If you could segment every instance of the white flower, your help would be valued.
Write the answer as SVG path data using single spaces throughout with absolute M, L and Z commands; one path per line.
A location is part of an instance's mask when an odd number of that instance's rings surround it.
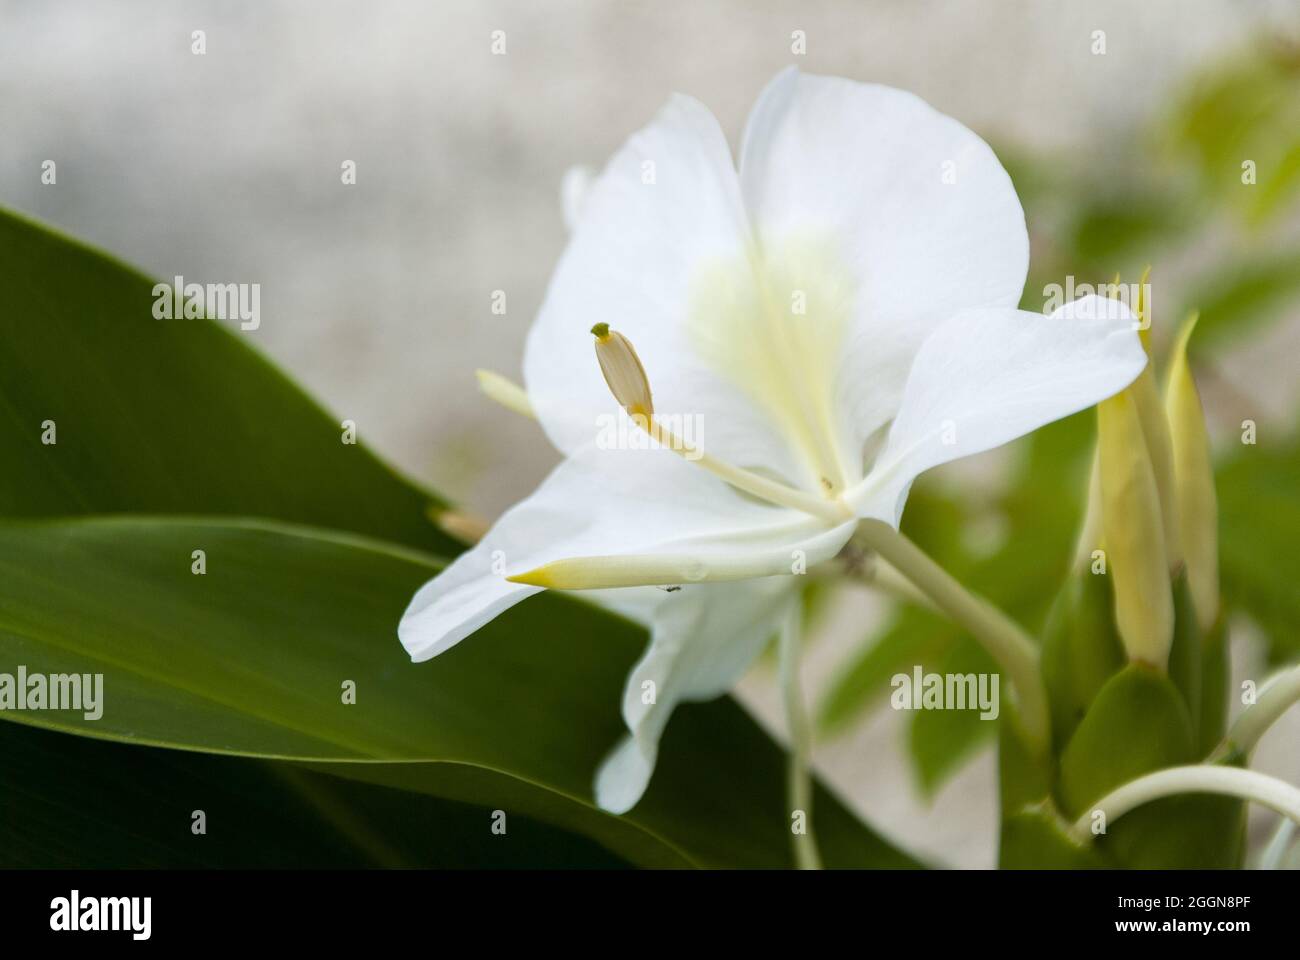
M 911 94 L 881 86 L 800 74 L 791 68 L 770 82 L 748 119 L 737 171 L 717 122 L 700 102 L 678 95 L 616 154 L 580 201 L 572 238 L 528 338 L 524 367 L 527 397 L 548 436 L 566 457 L 533 495 L 506 512 L 481 542 L 417 592 L 398 629 L 402 643 L 417 662 L 438 655 L 522 599 L 545 588 L 599 590 L 602 601 L 651 626 L 651 645 L 628 679 L 622 710 L 631 735 L 610 754 L 596 777 L 597 802 L 615 813 L 632 808 L 650 780 L 662 731 L 675 704 L 724 694 L 759 654 L 798 595 L 801 571 L 836 556 L 864 517 L 897 525 L 913 478 L 933 466 L 997 446 L 1124 389 L 1146 364 L 1131 314 L 1111 301 L 1083 299 L 1048 316 L 1016 310 L 1027 272 L 1028 242 L 1023 213 L 1007 174 L 982 139 Z M 589 328 L 608 323 L 634 348 L 653 394 L 654 421 L 698 423 L 694 441 L 640 449 L 609 449 L 599 432 L 619 410 L 593 353 Z

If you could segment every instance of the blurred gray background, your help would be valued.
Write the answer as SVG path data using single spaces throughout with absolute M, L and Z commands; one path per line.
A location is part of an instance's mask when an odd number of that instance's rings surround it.
M 472 370 L 487 366 L 517 378 L 523 338 L 565 240 L 558 200 L 560 178 L 573 163 L 597 166 L 675 90 L 690 93 L 711 106 L 734 143 L 759 88 L 783 65 L 904 86 L 992 140 L 1042 150 L 1104 150 L 1106 130 L 1147 116 L 1188 71 L 1264 29 L 1295 28 L 1296 3 L 1181 0 L 980 3 L 933 0 L 679 3 L 549 2 L 49 2 L 0 2 L 0 202 L 57 225 L 158 276 L 262 284 L 262 326 L 248 336 L 341 418 L 355 419 L 364 440 L 408 473 L 490 517 L 531 490 L 557 458 L 535 427 L 479 397 Z M 987 754 L 973 761 L 928 806 L 917 797 L 897 741 L 897 716 L 888 711 L 818 753 L 824 771 L 876 823 L 916 848 L 955 865 L 991 865 L 996 831 L 992 766 Z M 1265 741 L 1265 767 L 1297 774 L 1297 724 Z M 844 636 L 861 637 L 873 600 L 848 596 L 832 617 Z M 1265 361 L 1287 382 L 1287 353 L 1263 347 L 1223 365 L 1256 372 Z M 763 669 L 745 683 L 744 696 L 766 719 L 780 715 Z M 843 651 L 833 640 L 816 647 L 807 682 L 817 688 Z M 508 314 L 493 316 L 489 298 L 497 288 L 507 292 Z M 57 161 L 57 186 L 41 185 L 41 162 Z M 1283 413 L 1294 408 L 1292 393 L 1259 401 Z M 489 48 L 493 30 L 505 30 L 507 54 L 495 57 Z M 807 55 L 789 52 L 793 30 L 807 32 Z M 357 185 L 339 182 L 344 160 L 357 162 Z M 1091 34 L 1107 32 L 1107 55 L 1090 54 Z M 190 52 L 194 30 L 206 31 L 206 54 Z

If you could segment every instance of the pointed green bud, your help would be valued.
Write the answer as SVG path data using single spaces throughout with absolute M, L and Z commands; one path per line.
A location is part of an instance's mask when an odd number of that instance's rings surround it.
M 1212 627 L 1218 615 L 1219 597 L 1217 526 L 1217 502 L 1209 440 L 1203 409 L 1187 358 L 1188 344 L 1198 317 L 1193 313 L 1184 323 L 1171 359 L 1164 401 L 1171 437 L 1179 529 L 1185 557 L 1189 585 L 1198 623 L 1205 632 Z
M 1094 561 L 1071 575 L 1053 603 L 1043 630 L 1041 665 L 1052 715 L 1051 730 L 1058 753 L 1068 743 L 1077 725 L 1106 681 L 1124 666 L 1127 658 L 1115 625 L 1112 578 L 1108 572 L 1101 572 L 1101 563 Z
M 1159 495 L 1151 460 L 1134 397 L 1127 389 L 1098 405 L 1099 470 L 1104 548 L 1113 584 L 1116 625 L 1129 658 L 1165 670 L 1173 632 L 1173 601 L 1162 527 Z
M 1102 526 L 1099 453 L 1094 449 L 1090 470 L 1083 520 L 1076 545 L 1075 569 L 1086 569 L 1092 558 L 1092 553 L 1100 547 L 1102 539 Z
M 621 334 L 610 329 L 607 323 L 598 323 L 590 330 L 595 337 L 595 350 L 602 373 L 611 392 L 618 403 L 633 417 L 640 417 L 648 420 L 653 414 L 653 402 L 649 382 L 637 353 L 629 340 Z

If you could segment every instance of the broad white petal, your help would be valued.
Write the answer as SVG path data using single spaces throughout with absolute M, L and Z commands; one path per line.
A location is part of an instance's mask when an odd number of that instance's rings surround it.
M 509 510 L 477 545 L 417 592 L 399 624 L 399 637 L 414 660 L 425 660 L 444 651 L 504 611 L 542 588 L 506 579 L 568 558 L 601 557 L 614 567 L 630 556 L 689 557 L 695 565 L 684 571 L 705 571 L 698 579 L 708 579 L 713 564 L 750 564 L 738 573 L 749 576 L 791 573 L 795 550 L 804 550 L 810 565 L 835 554 L 852 533 L 852 523 L 831 530 L 805 514 L 748 500 L 708 473 L 665 449 L 611 450 L 585 448 L 558 466 L 533 495 Z M 617 590 L 610 601 L 621 609 L 636 607 L 637 595 Z M 753 568 L 753 556 L 766 566 Z
M 1049 316 L 1018 310 L 980 309 L 959 314 L 932 334 L 917 355 L 885 448 L 861 488 L 850 498 L 859 515 L 898 524 L 912 479 L 930 467 L 999 446 L 1053 421 L 1093 405 L 1127 387 L 1147 363 L 1131 311 L 1119 301 L 1092 296 L 1065 305 Z
M 524 372 L 528 396 L 548 436 L 559 449 L 569 454 L 591 442 L 600 429 L 600 418 L 617 410 L 594 356 L 591 327 L 602 321 L 626 336 L 637 350 L 653 390 L 656 414 L 690 433 L 713 455 L 741 466 L 762 465 L 790 476 L 798 470 L 788 446 L 747 395 L 719 376 L 699 344 L 720 296 L 731 297 L 731 284 L 752 302 L 754 285 L 748 259 L 751 243 L 737 176 L 725 139 L 710 111 L 693 99 L 675 95 L 651 124 L 632 136 L 585 193 L 571 236 L 525 346 Z M 725 284 L 715 278 L 720 269 L 725 273 Z
M 656 611 L 649 648 L 629 674 L 623 698 L 623 717 L 631 733 L 613 749 L 597 772 L 595 790 L 598 805 L 611 812 L 624 813 L 638 803 L 648 784 L 656 762 L 659 740 L 677 703 L 712 699 L 729 691 L 777 631 L 787 604 L 798 601 L 797 582 L 786 578 L 717 585 L 692 585 L 667 595 Z
M 798 289 L 831 289 L 829 313 L 846 310 L 835 389 L 836 407 L 848 421 L 845 431 L 858 448 L 893 416 L 915 353 L 930 333 L 961 310 L 978 307 L 1015 307 L 1021 295 L 1028 265 L 1028 241 L 1023 212 L 1010 179 L 988 145 L 967 128 L 908 92 L 839 78 L 803 75 L 791 67 L 769 83 L 750 116 L 741 151 L 741 180 L 749 216 L 767 262 L 786 261 L 773 279 L 778 302 Z M 833 317 L 808 319 L 825 327 Z

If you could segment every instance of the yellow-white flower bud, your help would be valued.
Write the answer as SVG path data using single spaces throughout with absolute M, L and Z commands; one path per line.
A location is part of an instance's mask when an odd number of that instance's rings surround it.
M 623 335 L 610 329 L 607 323 L 598 323 L 590 331 L 595 337 L 595 351 L 602 373 L 611 392 L 618 403 L 633 417 L 648 420 L 653 414 L 653 402 L 650 386 L 642 364 L 631 342 Z
M 1187 346 L 1198 317 L 1194 313 L 1185 322 L 1172 356 L 1165 393 L 1165 407 L 1171 434 L 1180 531 L 1192 601 L 1198 622 L 1204 631 L 1210 629 L 1218 615 L 1219 595 L 1217 528 L 1217 502 L 1209 441 L 1202 405 L 1187 361 Z
M 1099 477 L 1104 545 L 1112 580 L 1117 627 L 1129 658 L 1165 670 L 1172 641 L 1174 621 L 1173 601 L 1162 527 L 1159 497 L 1148 449 L 1134 398 L 1125 390 L 1098 405 Z
M 1153 363 L 1149 358 L 1147 366 L 1126 391 L 1132 396 L 1142 428 L 1158 493 L 1166 557 L 1170 572 L 1176 572 L 1184 562 L 1180 535 L 1174 475 L 1173 455 L 1169 430 L 1154 373 Z M 1149 284 L 1150 266 L 1141 276 L 1136 312 L 1140 323 L 1139 330 L 1143 345 L 1150 357 L 1151 304 L 1145 294 Z

